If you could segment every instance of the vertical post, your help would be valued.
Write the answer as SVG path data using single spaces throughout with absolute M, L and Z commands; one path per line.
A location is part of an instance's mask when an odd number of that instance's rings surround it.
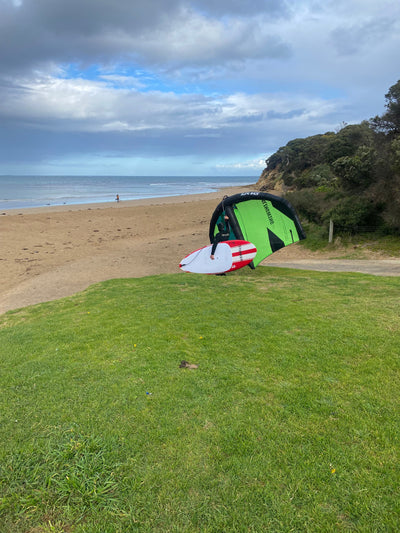
M 329 226 L 329 243 L 332 243 L 333 239 L 333 230 L 334 226 L 333 221 L 334 220 L 330 219 Z

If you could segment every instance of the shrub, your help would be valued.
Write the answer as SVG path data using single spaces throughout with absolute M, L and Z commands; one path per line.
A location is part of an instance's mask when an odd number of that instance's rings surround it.
M 356 231 L 374 228 L 381 224 L 378 211 L 376 206 L 370 199 L 361 197 L 350 196 L 344 198 L 325 214 L 323 218 L 327 221 L 332 219 L 337 229 L 351 233 L 358 233 Z

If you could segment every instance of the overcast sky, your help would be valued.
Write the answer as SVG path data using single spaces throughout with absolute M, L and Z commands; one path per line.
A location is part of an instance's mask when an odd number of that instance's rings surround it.
M 260 175 L 267 157 L 292 139 L 337 130 L 342 123 L 357 123 L 383 113 L 387 90 L 400 79 L 400 0 L 0 0 L 0 174 L 169 175 Z

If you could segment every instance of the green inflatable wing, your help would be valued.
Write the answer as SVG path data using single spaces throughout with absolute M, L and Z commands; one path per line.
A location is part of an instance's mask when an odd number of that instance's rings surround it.
M 249 241 L 257 247 L 257 253 L 253 262 L 253 269 L 264 259 L 281 248 L 306 238 L 305 234 L 298 217 L 294 209 L 289 202 L 282 198 L 264 192 L 244 192 L 225 198 L 216 208 L 211 218 L 209 232 L 210 242 L 214 241 L 214 237 L 218 232 L 218 224 L 224 221 L 225 214 L 229 217 L 231 234 L 229 240 L 236 239 Z

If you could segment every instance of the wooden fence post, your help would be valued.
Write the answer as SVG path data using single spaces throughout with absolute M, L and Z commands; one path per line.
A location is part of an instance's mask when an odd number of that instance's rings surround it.
M 330 219 L 329 226 L 329 243 L 332 243 L 333 239 L 333 234 L 334 224 L 332 219 Z

